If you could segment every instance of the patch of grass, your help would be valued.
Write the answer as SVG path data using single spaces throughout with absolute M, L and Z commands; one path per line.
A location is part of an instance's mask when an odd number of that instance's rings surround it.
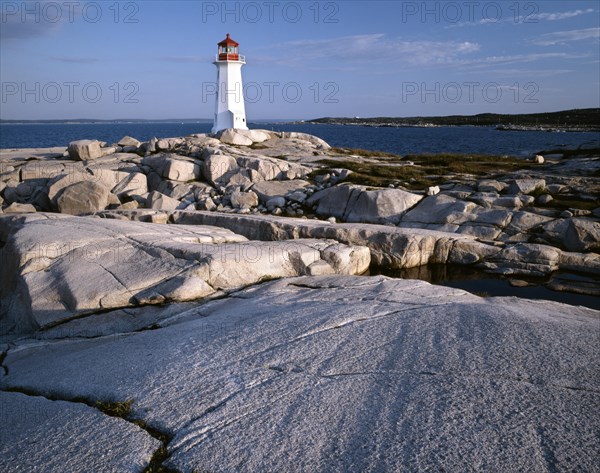
M 573 198 L 573 196 L 567 196 L 555 195 L 552 200 L 546 206 L 561 210 L 575 209 L 586 210 L 593 210 L 599 206 L 598 200 L 589 201 L 587 200 L 578 200 Z
M 133 399 L 129 399 L 124 402 L 119 402 L 97 401 L 95 403 L 95 407 L 106 415 L 114 417 L 118 417 L 124 419 L 129 418 L 132 412 Z
M 318 161 L 327 168 L 313 171 L 312 175 L 326 174 L 332 168 L 345 168 L 354 172 L 346 180 L 356 184 L 371 186 L 386 187 L 392 183 L 400 182 L 406 187 L 413 189 L 421 189 L 428 186 L 441 184 L 457 175 L 473 175 L 479 178 L 486 177 L 493 177 L 508 172 L 531 167 L 533 163 L 514 157 L 506 157 L 479 155 L 442 154 L 423 154 L 419 155 L 408 155 L 403 158 L 397 157 L 392 160 L 385 160 L 381 162 L 341 161 L 328 159 Z M 415 165 L 401 165 L 407 161 L 411 161 Z
M 531 192 L 528 194 L 536 198 L 548 193 L 544 186 L 536 186 L 536 188 Z
M 328 151 L 335 153 L 345 155 L 356 155 L 364 157 L 369 157 L 396 158 L 403 159 L 400 155 L 395 154 L 381 151 L 369 150 L 357 148 L 345 148 L 333 147 Z
M 250 145 L 249 144 L 248 148 L 257 150 L 270 148 L 269 147 L 261 143 L 254 143 Z

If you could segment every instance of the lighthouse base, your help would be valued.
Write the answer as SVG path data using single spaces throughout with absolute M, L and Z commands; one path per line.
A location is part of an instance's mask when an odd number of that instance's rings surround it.
M 239 129 L 244 130 L 248 130 L 244 113 L 235 113 L 229 110 L 225 110 L 215 116 L 214 124 L 211 132 L 216 133 L 221 130 L 231 128 Z

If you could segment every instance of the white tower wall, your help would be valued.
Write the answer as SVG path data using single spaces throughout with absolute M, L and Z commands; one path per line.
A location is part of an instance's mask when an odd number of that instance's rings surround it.
M 214 122 L 212 133 L 228 128 L 247 129 L 243 91 L 243 86 L 241 72 L 241 67 L 245 64 L 245 60 L 217 60 L 213 63 L 217 66 L 217 90 Z

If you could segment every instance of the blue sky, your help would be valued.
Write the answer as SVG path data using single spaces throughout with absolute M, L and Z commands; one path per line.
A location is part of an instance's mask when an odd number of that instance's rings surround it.
M 215 107 L 210 85 L 216 81 L 216 68 L 212 64 L 217 44 L 228 32 L 238 42 L 247 62 L 243 69 L 248 119 L 302 119 L 326 116 L 401 116 L 491 113 L 528 113 L 575 108 L 600 107 L 600 7 L 596 1 L 427 1 L 309 1 L 206 2 L 189 1 L 81 1 L 0 2 L 0 79 L 2 87 L 0 119 L 136 118 L 211 118 Z

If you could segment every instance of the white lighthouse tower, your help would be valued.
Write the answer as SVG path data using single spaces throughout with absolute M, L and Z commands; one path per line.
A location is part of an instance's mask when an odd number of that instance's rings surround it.
M 217 65 L 217 87 L 216 104 L 214 122 L 212 133 L 216 133 L 221 130 L 229 128 L 234 128 L 247 130 L 241 72 L 241 68 L 245 63 L 245 57 L 238 53 L 239 44 L 230 38 L 228 33 L 226 38 L 218 44 L 218 53 L 213 64 Z

